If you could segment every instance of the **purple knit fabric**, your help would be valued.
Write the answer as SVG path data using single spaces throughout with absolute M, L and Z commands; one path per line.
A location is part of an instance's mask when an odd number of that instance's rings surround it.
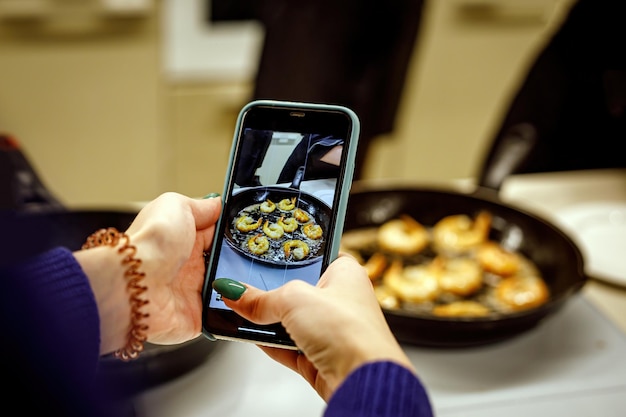
M 433 413 L 427 393 L 418 378 L 406 368 L 395 363 L 386 361 L 369 363 L 352 372 L 329 400 L 324 417 L 349 417 L 353 416 L 366 417 L 432 417 Z
M 55 344 L 62 344 L 59 349 L 67 352 L 67 356 L 74 362 L 82 363 L 81 367 L 94 368 L 98 361 L 100 340 L 99 319 L 96 301 L 88 280 L 81 268 L 73 256 L 72 252 L 64 248 L 56 248 L 34 258 L 24 265 L 17 268 L 20 274 L 25 290 L 29 292 L 38 303 L 37 309 L 47 318 L 38 330 L 44 333 L 59 330 L 46 325 L 47 320 L 57 320 L 62 329 L 68 329 L 72 342 L 69 347 L 64 340 L 51 333 L 48 343 Z
M 27 392 L 28 402 L 18 402 L 17 406 L 24 412 L 47 410 L 49 415 L 95 415 L 94 404 L 101 404 L 100 393 L 96 388 L 96 378 L 99 356 L 100 335 L 97 305 L 88 280 L 82 269 L 68 249 L 57 248 L 39 255 L 20 264 L 2 268 L 0 284 L 0 304 L 2 327 L 6 338 L 3 343 L 2 368 L 11 382 L 9 387 L 16 392 L 15 398 L 20 398 L 20 393 Z M 11 400 L 15 395 L 9 393 Z

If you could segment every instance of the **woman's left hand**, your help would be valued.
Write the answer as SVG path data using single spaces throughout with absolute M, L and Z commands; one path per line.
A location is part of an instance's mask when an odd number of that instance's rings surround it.
M 221 208 L 221 198 L 194 199 L 175 193 L 165 193 L 145 206 L 140 212 L 126 232 L 132 244 L 137 247 L 137 257 L 142 260 L 141 270 L 145 273 L 144 282 L 148 289 L 145 295 L 149 302 L 144 308 L 150 315 L 147 319 L 148 328 L 148 340 L 153 343 L 166 344 L 182 343 L 199 335 L 201 330 L 201 294 L 205 272 L 204 252 L 208 251 L 212 243 L 215 227 Z

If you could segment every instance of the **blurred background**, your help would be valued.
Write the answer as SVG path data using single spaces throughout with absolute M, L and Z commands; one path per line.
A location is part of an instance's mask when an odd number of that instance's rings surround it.
M 237 113 L 252 97 L 283 98 L 275 86 L 285 80 L 280 70 L 306 75 L 297 66 L 303 53 L 311 59 L 307 45 L 282 44 L 292 31 L 304 30 L 285 2 L 219 2 L 215 0 L 0 0 L 0 131 L 14 136 L 47 187 L 64 203 L 71 206 L 107 206 L 148 200 L 167 190 L 199 197 L 214 191 L 221 192 Z M 341 92 L 342 79 L 359 82 L 345 84 L 366 129 L 357 179 L 410 179 L 419 182 L 437 182 L 455 179 L 476 179 L 486 151 L 527 70 L 574 2 L 570 0 L 441 0 L 402 3 L 405 11 L 395 16 L 379 2 L 362 2 L 364 9 L 390 15 L 391 27 L 370 22 L 372 17 L 349 9 L 325 22 L 323 11 L 298 9 L 328 43 L 317 52 L 319 67 L 313 65 L 310 72 L 320 76 L 319 84 Z M 366 23 L 359 29 L 369 40 L 359 43 L 359 56 L 352 57 L 332 48 L 332 40 L 358 18 Z M 354 74 L 354 62 L 362 63 L 356 70 L 366 68 L 371 57 L 395 65 L 385 73 L 373 71 Z M 298 79 L 288 79 L 298 87 Z
M 589 280 L 583 290 L 594 306 L 576 303 L 553 322 L 513 344 L 485 351 L 412 353 L 411 359 L 430 382 L 438 414 L 467 416 L 467 404 L 478 415 L 544 415 L 558 409 L 564 415 L 599 407 L 606 412 L 623 409 L 624 339 L 598 312 L 606 313 L 622 330 L 626 329 L 626 276 L 623 259 L 626 224 L 626 160 L 622 149 L 626 131 L 626 66 L 624 21 L 626 2 L 622 0 L 292 0 L 0 0 L 0 207 L 38 210 L 47 204 L 75 209 L 47 233 L 76 248 L 88 233 L 104 225 L 124 228 L 135 213 L 110 213 L 106 210 L 145 202 L 168 190 L 196 197 L 222 191 L 237 114 L 246 103 L 255 98 L 304 100 L 348 105 L 361 117 L 362 131 L 355 180 L 386 185 L 406 181 L 421 185 L 469 182 L 495 188 L 501 198 L 556 222 L 582 243 Z M 238 415 L 291 415 L 304 409 L 319 416 L 320 399 L 311 397 L 309 387 L 292 383 L 294 374 L 255 357 L 257 351 L 235 343 L 209 366 L 219 366 L 145 393 L 136 404 L 142 415 L 207 415 L 207 410 L 232 410 L 235 392 Z M 216 345 L 199 338 L 184 346 L 152 347 L 131 365 L 108 360 L 101 369 L 105 381 L 142 390 L 174 378 L 202 363 Z M 24 250 L 33 254 L 50 244 L 35 221 L 35 239 L 14 224 L 8 231 L 10 246 L 0 251 L 8 259 Z M 529 240 L 548 267 L 567 272 L 579 264 L 557 249 L 545 248 L 544 234 L 540 243 Z M 500 189 L 505 174 L 561 170 L 582 171 L 553 176 L 519 175 Z M 207 384 L 221 387 L 212 397 L 204 391 Z M 430 212 L 449 207 L 431 200 Z M 452 204 L 452 210 L 462 212 L 473 206 Z M 358 208 L 377 210 L 370 202 Z M 456 385 L 440 379 L 451 375 Z M 523 230 L 531 236 L 543 229 Z

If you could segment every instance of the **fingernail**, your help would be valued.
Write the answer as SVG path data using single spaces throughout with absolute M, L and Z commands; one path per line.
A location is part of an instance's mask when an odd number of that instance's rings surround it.
M 203 199 L 206 199 L 218 197 L 221 195 L 218 193 L 213 192 L 211 193 L 210 193 L 204 196 Z
M 241 297 L 246 290 L 245 286 L 239 282 L 228 278 L 218 278 L 213 282 L 212 287 L 225 298 L 236 301 Z

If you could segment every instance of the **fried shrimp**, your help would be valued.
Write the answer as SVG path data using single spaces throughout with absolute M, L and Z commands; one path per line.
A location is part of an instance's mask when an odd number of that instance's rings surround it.
M 308 223 L 302 227 L 302 231 L 307 237 L 311 239 L 316 240 L 322 237 L 323 231 L 320 225 L 319 225 L 312 223 Z
M 281 200 L 278 204 L 278 208 L 283 211 L 289 211 L 294 210 L 296 201 L 296 197 L 292 197 L 291 199 L 285 199 Z
M 449 252 L 464 252 L 469 250 L 486 241 L 488 237 L 491 225 L 491 214 L 485 211 L 481 211 L 474 220 L 470 216 L 463 214 L 447 216 L 437 222 L 433 228 L 433 237 L 434 243 L 437 249 Z
M 254 230 L 260 227 L 262 223 L 262 218 L 260 218 L 256 221 L 251 217 L 246 215 L 242 215 L 236 222 L 236 228 L 240 231 L 245 232 L 249 232 Z
M 262 203 L 261 204 L 259 208 L 260 211 L 264 213 L 269 213 L 273 212 L 276 208 L 276 204 L 270 200 L 268 199 Z
M 261 255 L 268 251 L 270 246 L 269 241 L 264 235 L 259 233 L 259 234 L 253 236 L 249 238 L 247 242 L 247 246 L 251 253 L 257 255 Z
M 379 304 L 383 308 L 389 309 L 391 310 L 400 308 L 400 302 L 397 296 L 387 287 L 383 285 L 379 285 L 374 287 L 374 292 Z
M 387 258 L 382 254 L 377 252 L 372 255 L 366 262 L 362 264 L 366 271 L 370 280 L 374 281 L 381 277 L 384 271 L 388 264 Z
M 392 263 L 383 276 L 383 284 L 393 292 L 400 300 L 417 303 L 434 300 L 439 295 L 440 291 L 439 282 L 436 275 L 432 270 L 430 264 L 413 265 L 404 267 L 401 261 L 392 261 Z
M 425 227 L 408 215 L 401 215 L 399 218 L 390 220 L 381 225 L 378 231 L 377 241 L 380 248 L 385 251 L 406 256 L 414 255 L 424 249 L 429 244 L 429 234 Z
M 506 308 L 514 311 L 518 311 L 537 307 L 545 303 L 549 297 L 549 289 L 543 280 L 539 277 L 533 275 L 523 276 L 516 275 L 502 280 L 495 289 L 495 294 L 496 300 Z
M 289 233 L 293 232 L 297 229 L 299 225 L 296 219 L 292 217 L 288 218 L 285 219 L 282 215 L 277 222 L 278 225 L 282 227 L 284 231 Z
M 439 285 L 442 291 L 451 293 L 460 296 L 468 296 L 474 293 L 483 286 L 482 270 L 478 262 L 470 258 L 449 258 L 437 257 L 432 261 L 431 266 L 435 273 L 438 279 Z
M 263 226 L 263 232 L 269 237 L 273 239 L 278 239 L 282 237 L 285 231 L 284 230 L 279 224 L 275 223 L 271 223 L 267 220 L 266 220 Z
M 484 270 L 500 276 L 507 276 L 515 274 L 520 269 L 521 261 L 519 254 L 509 251 L 508 251 L 498 244 L 490 241 L 480 245 L 476 253 L 476 258 Z
M 305 223 L 309 221 L 311 219 L 310 218 L 309 214 L 305 211 L 297 207 L 294 211 L 293 215 L 296 220 L 301 223 Z
M 283 248 L 285 256 L 288 259 L 292 258 L 296 260 L 301 260 L 307 257 L 310 250 L 308 245 L 304 242 L 300 240 L 288 240 L 283 244 Z
M 455 301 L 450 303 L 438 305 L 432 308 L 432 312 L 435 316 L 446 317 L 483 317 L 490 314 L 490 309 L 484 305 L 476 301 L 470 300 L 463 300 L 459 301 Z

